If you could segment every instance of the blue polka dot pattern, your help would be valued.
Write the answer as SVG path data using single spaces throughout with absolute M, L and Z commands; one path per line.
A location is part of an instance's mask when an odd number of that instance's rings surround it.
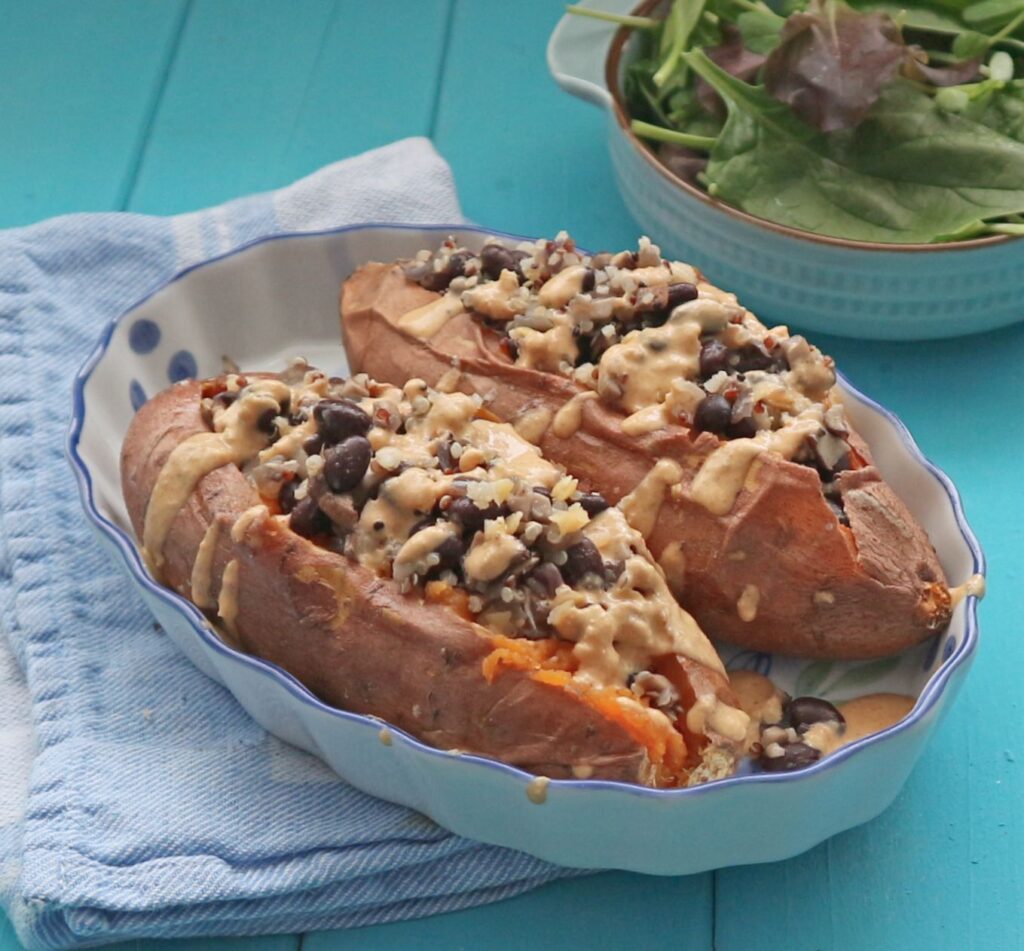
M 195 358 L 191 352 L 186 350 L 182 350 L 175 353 L 170 359 L 168 366 L 168 376 L 171 382 L 174 383 L 184 379 L 197 377 L 197 366 Z
M 132 379 L 129 388 L 129 397 L 133 410 L 138 411 L 147 400 L 146 394 L 141 384 L 136 379 Z
M 140 354 L 148 354 L 155 350 L 160 341 L 161 333 L 159 326 L 151 320 L 145 319 L 138 319 L 132 325 L 129 331 L 129 344 L 133 352 Z

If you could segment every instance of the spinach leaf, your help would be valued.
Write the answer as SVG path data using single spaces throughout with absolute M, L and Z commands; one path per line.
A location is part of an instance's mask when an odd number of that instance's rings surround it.
M 736 19 L 736 25 L 739 29 L 744 45 L 752 52 L 765 55 L 771 52 L 780 42 L 780 35 L 785 21 L 783 17 L 769 11 L 755 10 L 748 10 L 739 14 Z
M 982 231 L 986 220 L 1024 212 L 1024 144 L 978 121 L 941 111 L 930 97 L 901 79 L 892 83 L 857 128 L 826 135 L 798 120 L 786 105 L 771 98 L 762 87 L 749 86 L 724 73 L 699 50 L 684 55 L 691 68 L 702 77 L 729 103 L 729 117 L 711 153 L 707 173 L 710 193 L 753 214 L 798 229 L 848 239 L 896 243 L 933 242 L 951 235 Z
M 1024 80 L 1016 80 L 1005 85 L 970 103 L 964 114 L 967 118 L 1000 132 L 1020 142 L 1024 142 Z

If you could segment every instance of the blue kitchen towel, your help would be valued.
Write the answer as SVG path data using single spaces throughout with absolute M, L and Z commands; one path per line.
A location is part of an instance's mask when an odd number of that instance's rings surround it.
M 159 630 L 139 599 L 91 538 L 64 453 L 72 377 L 108 321 L 183 268 L 261 236 L 369 221 L 435 222 L 461 220 L 449 169 L 425 139 L 410 139 L 332 166 L 280 191 L 173 218 L 120 214 L 77 214 L 0 234 L 0 586 L 4 637 L 0 637 L 0 900 L 29 948 L 80 947 L 130 938 L 299 931 L 385 922 L 451 910 L 503 898 L 566 873 L 537 859 L 454 837 L 416 813 L 369 797 L 343 784 L 319 761 L 263 732 L 224 689 L 194 669 Z

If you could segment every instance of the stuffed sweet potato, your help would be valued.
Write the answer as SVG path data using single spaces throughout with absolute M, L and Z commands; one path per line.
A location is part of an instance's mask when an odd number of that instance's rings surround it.
M 438 394 L 416 379 L 401 388 L 376 384 L 364 376 L 340 381 L 297 362 L 282 375 L 235 375 L 172 386 L 139 409 L 122 450 L 122 485 L 130 517 L 153 576 L 199 605 L 236 646 L 282 666 L 329 704 L 383 719 L 435 746 L 490 756 L 544 776 L 610 779 L 657 786 L 688 785 L 732 772 L 747 728 L 716 652 L 692 618 L 678 606 L 638 532 L 600 494 L 580 492 L 576 482 L 467 394 Z
M 766 328 L 732 296 L 712 286 L 692 266 L 663 260 L 658 249 L 643 239 L 637 252 L 587 256 L 565 237 L 508 247 L 492 240 L 475 252 L 449 241 L 408 261 L 365 264 L 344 284 L 341 301 L 342 331 L 352 368 L 393 383 L 414 375 L 442 388 L 480 395 L 488 407 L 591 489 L 619 506 L 662 564 L 673 590 L 709 634 L 754 649 L 828 658 L 870 658 L 907 648 L 945 626 L 951 613 L 948 587 L 930 540 L 873 465 L 870 450 L 850 427 L 837 392 L 832 360 L 784 327 Z

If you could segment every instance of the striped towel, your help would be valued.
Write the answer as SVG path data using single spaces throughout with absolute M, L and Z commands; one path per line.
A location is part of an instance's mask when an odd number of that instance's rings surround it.
M 425 139 L 409 139 L 326 168 L 287 188 L 174 218 L 118 214 L 72 215 L 0 234 L 0 717 L 0 902 L 29 948 L 81 947 L 132 938 L 289 932 L 380 923 L 462 908 L 514 894 L 566 873 L 520 853 L 483 846 L 451 835 L 415 812 L 371 798 L 343 784 L 319 761 L 263 732 L 224 689 L 194 669 L 158 629 L 118 571 L 92 541 L 62 449 L 70 413 L 69 382 L 106 322 L 182 269 L 261 236 L 372 221 L 436 222 L 461 220 L 449 169 Z

